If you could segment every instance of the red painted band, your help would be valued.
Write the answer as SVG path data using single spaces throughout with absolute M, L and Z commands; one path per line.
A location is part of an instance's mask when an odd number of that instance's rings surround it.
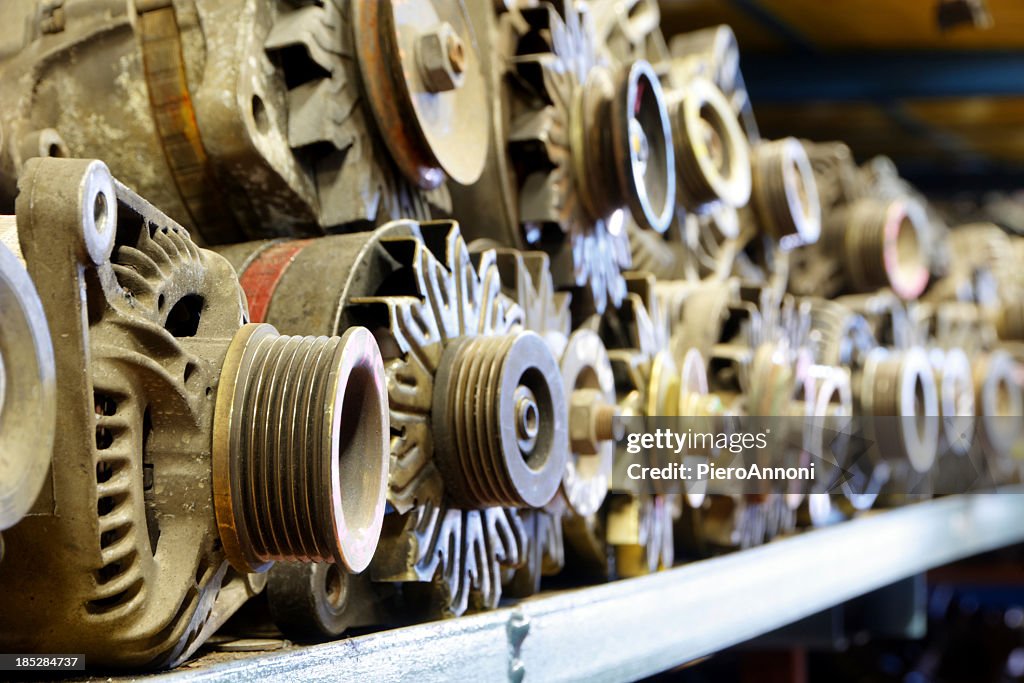
M 298 255 L 312 241 L 312 239 L 278 242 L 264 250 L 246 269 L 240 278 L 240 283 L 248 299 L 250 321 L 254 323 L 265 323 L 265 318 L 275 291 L 286 270 Z

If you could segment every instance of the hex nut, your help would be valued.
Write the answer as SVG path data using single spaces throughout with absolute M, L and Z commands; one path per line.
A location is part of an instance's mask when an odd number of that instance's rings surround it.
M 462 41 L 450 24 L 442 23 L 438 28 L 419 37 L 416 44 L 416 56 L 421 76 L 427 89 L 434 93 L 450 91 L 459 87 L 464 83 L 465 51 Z

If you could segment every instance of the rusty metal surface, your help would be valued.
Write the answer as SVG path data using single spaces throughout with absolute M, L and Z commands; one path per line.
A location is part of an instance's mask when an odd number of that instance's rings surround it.
M 203 225 L 207 240 L 213 243 L 227 242 L 237 230 L 232 217 L 224 212 L 224 206 L 220 199 L 216 179 L 200 134 L 188 84 L 181 37 L 173 2 L 146 2 L 136 21 L 141 44 L 143 69 L 155 123 L 170 173 L 186 208 L 192 225 Z
M 428 0 L 351 3 L 358 59 L 366 94 L 385 143 L 399 168 L 415 185 L 428 190 L 438 188 L 447 176 L 462 185 L 474 183 L 482 173 L 486 148 L 488 112 L 492 104 L 486 89 L 474 32 L 462 0 L 443 2 Z

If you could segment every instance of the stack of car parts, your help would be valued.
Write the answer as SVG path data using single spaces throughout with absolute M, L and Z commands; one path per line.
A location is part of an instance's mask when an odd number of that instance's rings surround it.
M 965 480 L 991 486 L 1014 480 L 1024 411 L 1021 241 L 987 224 L 947 228 L 885 159 L 858 167 L 844 144 L 761 139 L 745 89 L 732 30 L 722 26 L 664 40 L 655 1 L 567 2 L 168 0 L 45 2 L 18 0 L 0 5 L 0 135 L 0 198 L 15 215 L 0 219 L 0 580 L 0 642 L 7 651 L 82 651 L 91 665 L 157 667 L 183 662 L 251 598 L 287 638 L 333 639 L 349 628 L 460 615 L 538 592 L 549 575 L 587 582 L 656 572 L 687 556 L 743 548 L 916 495 L 947 493 Z M 827 453 L 839 479 L 765 483 L 735 492 L 642 487 L 619 476 L 625 427 L 653 430 L 674 417 L 725 434 L 742 419 L 779 421 L 787 446 L 762 465 L 804 466 Z M 703 464 L 723 456 L 719 449 L 693 447 L 680 456 Z

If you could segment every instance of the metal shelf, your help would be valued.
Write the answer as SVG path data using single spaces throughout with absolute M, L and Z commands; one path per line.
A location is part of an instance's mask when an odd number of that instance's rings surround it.
M 387 631 L 326 644 L 276 652 L 251 654 L 233 661 L 203 662 L 153 678 L 181 681 L 232 679 L 263 681 L 291 678 L 307 681 L 413 680 L 418 681 L 481 680 L 516 680 L 524 672 L 528 680 L 621 681 L 646 676 L 723 649 L 908 576 L 968 556 L 1024 541 L 1024 487 L 994 494 L 954 496 L 873 514 L 829 528 L 811 531 L 758 548 L 689 564 L 651 576 L 535 597 L 511 607 L 484 614 Z

